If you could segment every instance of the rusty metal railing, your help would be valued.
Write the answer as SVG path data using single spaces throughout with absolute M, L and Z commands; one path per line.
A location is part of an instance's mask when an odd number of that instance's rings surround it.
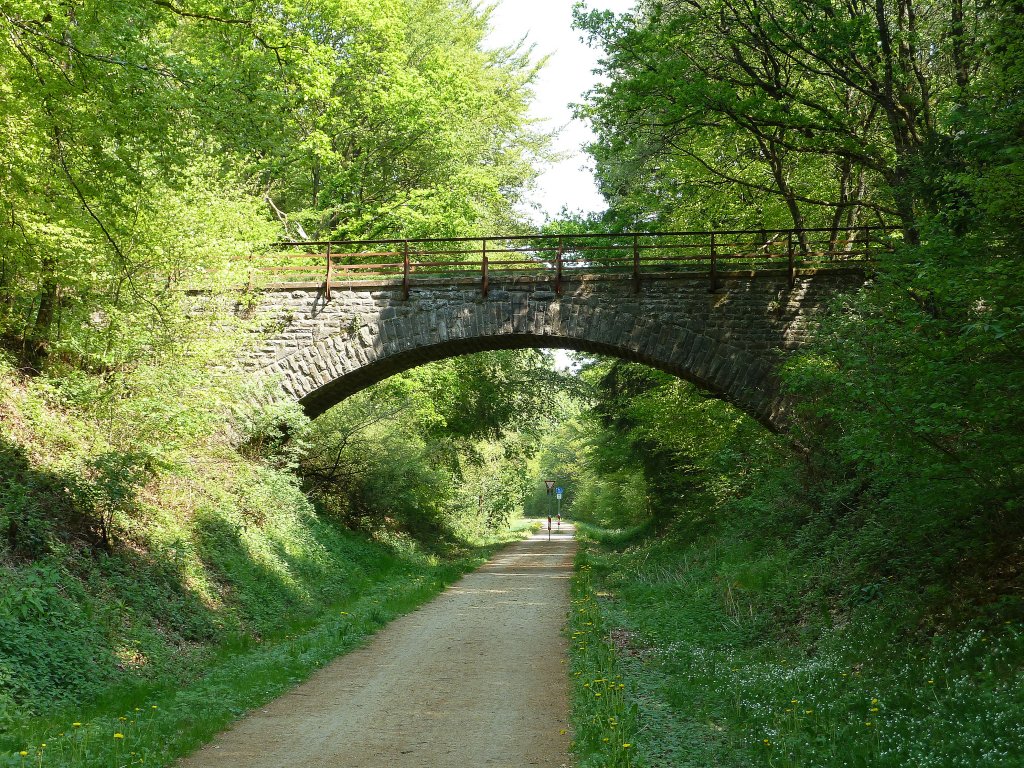
M 870 263 L 892 248 L 893 230 L 875 225 L 844 229 L 774 229 L 688 232 L 526 235 L 446 238 L 283 242 L 268 253 L 252 260 L 250 275 L 253 280 L 281 284 L 315 283 L 324 285 L 329 297 L 331 287 L 371 283 L 399 283 L 406 298 L 411 286 L 477 281 L 486 297 L 494 280 L 529 278 L 549 281 L 560 295 L 565 282 L 581 277 L 630 279 L 638 292 L 645 278 L 707 275 L 710 290 L 716 290 L 722 277 L 739 270 L 785 269 L 791 286 L 802 269 Z

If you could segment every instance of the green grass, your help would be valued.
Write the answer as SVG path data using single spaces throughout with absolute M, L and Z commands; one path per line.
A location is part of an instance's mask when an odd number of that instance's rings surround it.
M 584 541 L 576 579 L 586 619 L 597 630 L 572 645 L 574 671 L 620 680 L 627 698 L 615 707 L 627 723 L 635 715 L 634 753 L 628 759 L 610 753 L 599 759 L 598 709 L 577 688 L 573 703 L 581 765 L 635 765 L 683 768 L 770 766 L 777 768 L 1024 766 L 1024 627 L 1008 602 L 954 620 L 921 595 L 898 591 L 858 593 L 841 602 L 822 598 L 816 587 L 828 568 L 742 526 L 696 539 L 675 533 L 658 539 L 640 531 L 608 532 L 579 525 Z
M 629 703 L 609 628 L 600 609 L 594 587 L 587 553 L 582 551 L 577 554 L 571 592 L 571 608 L 568 630 L 570 634 L 570 661 L 573 740 L 572 747 L 581 768 L 626 768 L 636 764 L 634 760 L 636 736 L 636 707 Z
M 191 685 L 179 687 L 180 676 L 168 674 L 167 679 L 112 690 L 96 701 L 80 707 L 69 707 L 24 721 L 0 737 L 0 766 L 86 766 L 165 765 L 204 743 L 242 714 L 271 700 L 303 680 L 322 665 L 364 643 L 370 635 L 390 621 L 424 603 L 464 573 L 481 565 L 502 543 L 519 538 L 526 528 L 517 525 L 514 533 L 445 562 L 393 562 L 375 573 L 373 582 L 349 599 L 334 605 L 315 618 L 289 625 L 258 640 L 242 637 L 222 645 L 206 658 Z

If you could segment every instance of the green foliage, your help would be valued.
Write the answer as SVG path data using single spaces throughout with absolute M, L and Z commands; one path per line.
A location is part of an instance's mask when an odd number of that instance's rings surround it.
M 298 403 L 278 398 L 268 400 L 257 395 L 236 417 L 234 425 L 241 455 L 263 462 L 275 467 L 295 469 L 309 446 L 302 436 L 309 427 L 310 421 Z
M 1020 697 L 1021 617 L 1019 554 L 1018 477 L 1016 362 L 955 328 L 972 320 L 969 313 L 931 316 L 903 293 L 887 293 L 908 314 L 922 340 L 912 345 L 904 326 L 891 324 L 892 305 L 877 309 L 885 284 L 832 316 L 815 346 L 792 361 L 785 376 L 798 398 L 789 444 L 735 413 L 651 372 L 614 370 L 619 364 L 599 364 L 594 410 L 562 426 L 544 455 L 565 457 L 579 485 L 571 507 L 572 517 L 616 526 L 613 532 L 579 524 L 579 532 L 592 542 L 585 557 L 604 636 L 616 638 L 615 665 L 637 710 L 637 764 L 748 766 L 946 765 L 953 755 L 976 754 L 981 764 L 1011 764 L 1024 702 Z M 857 356 L 870 353 L 902 364 L 891 368 Z M 650 510 L 630 512 L 641 492 L 650 500 Z M 660 470 L 659 486 L 647 477 L 648 467 Z M 985 483 L 972 482 L 971 470 L 985 472 Z M 584 650 L 573 646 L 574 663 L 582 663 Z M 579 716 L 586 718 L 586 702 L 576 701 Z
M 882 277 L 872 292 L 849 299 L 824 329 L 814 349 L 790 362 L 785 378 L 799 405 L 796 411 L 796 435 L 807 451 L 808 469 L 828 491 L 823 503 L 859 511 L 862 522 L 885 529 L 887 542 L 870 555 L 869 567 L 932 574 L 938 578 L 984 579 L 997 563 L 1016 559 L 1024 460 L 1019 436 L 1024 428 L 1020 411 L 1022 375 L 1019 330 L 1005 324 L 1019 300 L 1013 280 L 997 291 L 979 272 L 989 270 L 969 261 L 970 246 L 961 244 L 956 265 L 927 264 L 927 277 L 922 280 L 920 262 L 898 276 Z
M 19 555 L 32 558 L 40 557 L 58 549 L 61 533 L 83 528 L 88 507 L 85 492 L 77 478 L 67 477 L 61 473 L 35 470 L 31 465 L 23 447 L 0 437 L 0 529 L 4 534 L 6 547 Z
M 536 475 L 537 489 L 542 475 L 563 478 L 568 491 L 562 508 L 575 518 L 607 527 L 625 527 L 651 522 L 665 525 L 670 518 L 694 515 L 694 499 L 726 497 L 746 470 L 747 461 L 774 441 L 759 425 L 724 403 L 701 394 L 693 386 L 641 365 L 605 360 L 588 363 L 581 375 L 588 385 L 592 408 L 563 423 L 545 437 Z M 532 514 L 546 515 L 543 498 L 535 497 L 528 507 Z
M 947 765 L 967 754 L 978 765 L 1015 765 L 1022 710 L 1020 660 L 1024 647 L 1018 618 L 1004 623 L 1005 612 L 997 609 L 984 620 L 947 626 L 937 632 L 928 630 L 936 608 L 911 589 L 890 583 L 884 593 L 874 584 L 856 589 L 844 608 L 821 597 L 835 563 L 823 559 L 807 543 L 795 550 L 780 543 L 763 521 L 735 516 L 720 533 L 694 539 L 683 531 L 597 550 L 592 543 L 586 557 L 598 596 L 595 621 L 620 640 L 615 662 L 629 695 L 624 706 L 637 708 L 637 764 L 685 766 L 859 766 Z
M 841 227 L 876 221 L 898 222 L 914 241 L 919 216 L 934 209 L 935 199 L 921 193 L 921 164 L 959 130 L 952 115 L 985 87 L 981 63 L 989 52 L 986 31 L 1002 16 L 991 4 L 949 2 L 935 6 L 907 0 L 862 5 L 781 0 L 753 5 L 715 0 L 693 3 L 642 2 L 629 14 L 577 11 L 577 25 L 608 51 L 601 67 L 608 80 L 597 87 L 580 113 L 595 122 L 599 141 L 592 147 L 602 188 L 618 215 L 637 222 L 656 218 L 674 228 Z
M 359 587 L 319 607 L 315 617 L 278 612 L 269 618 L 265 633 L 223 638 L 219 647 L 209 648 L 199 657 L 140 684 L 126 686 L 123 681 L 92 706 L 71 705 L 50 711 L 44 716 L 12 722 L 0 735 L 0 765 L 24 765 L 20 752 L 29 752 L 34 765 L 64 766 L 168 764 L 213 737 L 243 713 L 272 700 L 339 655 L 362 645 L 368 636 L 393 619 L 419 606 L 467 571 L 480 565 L 495 548 L 491 545 L 439 564 L 408 561 L 348 534 L 326 545 L 360 564 L 346 575 L 356 578 Z M 79 664 L 75 682 L 83 686 L 91 673 L 89 653 L 96 639 L 84 634 L 62 641 L 46 654 L 63 665 Z M 38 579 L 25 581 L 21 593 L 37 588 Z M 80 657 L 68 659 L 54 658 L 77 648 Z M 18 647 L 28 648 L 34 633 L 30 631 Z M 58 578 L 52 574 L 47 577 L 51 594 Z M 47 608 L 58 611 L 66 606 L 54 601 Z M 32 680 L 29 694 L 40 695 Z M 54 638 L 52 626 L 45 638 Z M 0 697 L 0 706 L 10 704 Z
M 225 6 L 140 2 L 22 0 L 0 8 L 0 342 L 36 380 L 24 381 L 5 357 L 0 368 L 0 570 L 5 596 L 0 608 L 0 725 L 9 726 L 36 710 L 85 705 L 112 694 L 195 679 L 214 652 L 234 639 L 251 644 L 393 576 L 410 584 L 403 594 L 426 596 L 415 574 L 438 573 L 437 558 L 462 551 L 451 541 L 428 556 L 410 533 L 444 531 L 468 541 L 505 529 L 519 502 L 513 464 L 524 448 L 497 449 L 517 412 L 532 413 L 551 396 L 546 364 L 535 356 L 493 357 L 487 365 L 434 368 L 435 382 L 408 379 L 420 405 L 415 429 L 358 436 L 366 454 L 346 453 L 341 471 L 353 481 L 318 490 L 321 517 L 290 470 L 314 465 L 325 450 L 297 406 L 282 406 L 271 391 L 253 391 L 224 365 L 253 340 L 243 317 L 251 259 L 279 238 L 445 235 L 518 227 L 515 204 L 546 144 L 525 118 L 535 68 L 518 49 L 486 50 L 487 12 L 461 0 L 320 1 Z M 169 737 L 196 710 L 182 706 L 175 720 L 146 728 L 154 745 L 193 744 L 194 735 Z M 381 546 L 338 525 L 369 516 Z M 237 704 L 225 703 L 204 727 L 218 728 Z M 114 742 L 90 754 L 114 759 Z
M 289 238 L 455 235 L 518 227 L 515 200 L 534 176 L 532 161 L 544 152 L 545 139 L 533 131 L 525 115 L 535 68 L 522 50 L 484 48 L 488 14 L 464 0 L 380 0 L 376 2 L 305 0 L 270 6 L 248 3 L 221 10 L 139 0 L 77 0 L 72 4 L 24 0 L 0 10 L 0 209 L 0 339 L 33 369 L 120 371 L 223 335 L 225 318 L 207 318 L 180 289 L 194 287 L 216 291 L 247 284 L 249 259 L 282 234 Z
M 584 551 L 577 555 L 571 593 L 572 597 L 569 622 L 571 657 L 573 749 L 580 767 L 621 768 L 640 764 L 633 758 L 637 750 L 638 727 L 636 706 L 629 699 L 617 659 L 612 637 L 599 607 L 588 558 Z
M 26 379 L 9 367 L 0 370 L 0 418 L 5 430 L 0 442 L 0 655 L 0 764 L 21 759 L 17 752 L 47 742 L 44 765 L 91 765 L 129 755 L 163 763 L 192 748 L 246 709 L 270 699 L 395 616 L 420 604 L 515 533 L 495 514 L 477 525 L 477 505 L 460 496 L 448 496 L 450 520 L 460 520 L 459 503 L 469 506 L 462 534 L 479 546 L 450 541 L 427 547 L 401 529 L 385 530 L 375 538 L 348 530 L 313 507 L 289 466 L 309 445 L 282 439 L 282 422 L 299 432 L 309 425 L 293 408 L 268 407 L 236 425 L 249 425 L 242 458 L 214 428 L 217 414 L 192 412 L 218 404 L 223 425 L 234 392 L 248 392 L 226 380 L 209 385 L 210 399 L 177 405 L 143 385 L 129 393 L 130 375 L 113 376 L 109 388 L 84 375 L 56 388 L 40 378 Z M 154 436 L 147 407 L 158 406 L 168 418 L 164 441 L 140 450 Z M 114 731 L 125 734 L 124 744 L 111 738 Z
M 862 7 L 790 0 L 746 5 L 725 3 L 641 3 L 632 14 L 580 13 L 579 25 L 607 47 L 606 75 L 583 112 L 595 120 L 599 139 L 593 150 L 613 222 L 658 221 L 674 227 L 841 225 L 875 220 L 900 225 L 904 237 L 861 293 L 839 298 L 812 342 L 787 361 L 782 378 L 792 400 L 791 429 L 784 439 L 771 438 L 713 408 L 698 408 L 695 394 L 647 373 L 608 370 L 593 391 L 600 419 L 578 420 L 590 452 L 578 451 L 588 504 L 572 514 L 617 527 L 648 521 L 662 536 L 617 541 L 624 551 L 591 557 L 606 620 L 634 637 L 620 661 L 645 734 L 639 756 L 653 764 L 822 766 L 889 765 L 1009 764 L 1019 763 L 1021 616 L 1022 368 L 1021 175 L 1021 13 L 1016 4 L 887 2 Z M 650 503 L 645 516 L 625 512 L 642 488 Z
M 568 377 L 554 373 L 546 356 L 532 349 L 478 354 L 424 366 L 391 378 L 351 397 L 316 420 L 304 436 L 310 447 L 299 468 L 306 487 L 325 513 L 352 526 L 380 532 L 404 531 L 420 538 L 471 540 L 504 528 L 521 513 L 530 484 L 521 468 L 535 452 L 539 434 L 565 404 L 558 392 Z
M 965 345 L 932 369 L 922 362 L 925 347 L 894 342 L 890 324 L 872 325 L 853 312 L 834 316 L 813 352 L 795 360 L 786 376 L 800 396 L 796 451 L 761 428 L 648 371 L 614 371 L 619 364 L 599 364 L 594 410 L 561 427 L 545 455 L 566 457 L 579 485 L 570 510 L 575 519 L 609 521 L 619 530 L 577 526 L 588 547 L 583 558 L 602 638 L 615 638 L 614 655 L 602 664 L 623 676 L 626 710 L 636 707 L 636 764 L 748 766 L 945 765 L 952 756 L 974 754 L 982 764 L 1003 765 L 1013 758 L 1024 701 L 1019 697 L 1022 605 L 1018 593 L 1019 530 L 1013 514 L 1016 446 L 1009 445 L 1019 412 L 987 413 L 966 420 L 939 445 L 963 451 L 957 462 L 943 450 L 925 450 L 937 420 L 892 421 L 879 413 L 881 398 L 892 398 L 909 418 L 944 398 L 927 394 L 931 375 L 953 375 L 942 395 L 966 405 L 972 402 L 956 385 L 959 368 L 984 351 Z M 905 358 L 905 369 L 865 365 L 850 354 L 874 344 Z M 658 492 L 645 473 L 667 456 L 672 460 Z M 642 492 L 664 509 L 628 514 L 630 502 Z M 989 373 L 1013 397 L 1005 363 L 988 360 Z M 976 463 L 991 473 L 983 487 L 967 482 L 962 472 Z M 573 701 L 584 732 L 593 709 L 584 698 Z M 574 643 L 573 664 L 585 664 L 589 650 Z M 975 449 L 975 444 L 990 444 L 998 455 Z
M 104 452 L 90 459 L 87 466 L 90 475 L 89 489 L 100 542 L 104 547 L 109 548 L 111 543 L 111 531 L 116 515 L 128 515 L 136 509 L 138 494 L 141 488 L 154 475 L 150 457 L 145 454 L 125 454 L 117 452 Z

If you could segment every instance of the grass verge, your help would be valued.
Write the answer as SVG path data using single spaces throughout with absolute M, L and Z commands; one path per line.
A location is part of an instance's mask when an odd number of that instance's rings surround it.
M 628 700 L 612 637 L 598 603 L 587 552 L 582 550 L 577 554 L 571 592 L 571 612 L 569 622 L 572 726 L 574 735 L 573 750 L 577 755 L 579 768 L 627 768 L 635 764 L 636 708 Z
M 607 532 L 579 525 L 581 545 L 574 597 L 572 667 L 576 681 L 573 701 L 580 766 L 613 766 L 821 768 L 979 766 L 1020 767 L 1024 759 L 1024 626 L 1001 609 L 946 621 L 919 596 L 897 591 L 860 597 L 854 603 L 819 612 L 814 586 L 821 562 L 803 561 L 793 552 L 753 537 L 708 536 L 688 540 L 683 535 L 647 536 L 641 531 Z M 622 691 L 621 700 L 594 701 L 596 680 Z M 614 741 L 606 723 L 622 724 L 629 736 Z M 627 755 L 614 750 L 615 743 L 633 743 Z

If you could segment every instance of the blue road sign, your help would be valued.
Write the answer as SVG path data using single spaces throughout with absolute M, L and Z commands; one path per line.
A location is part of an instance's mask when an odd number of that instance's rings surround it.
M 557 489 L 556 487 L 556 493 L 560 495 L 563 493 L 563 489 L 562 487 L 558 487 Z

